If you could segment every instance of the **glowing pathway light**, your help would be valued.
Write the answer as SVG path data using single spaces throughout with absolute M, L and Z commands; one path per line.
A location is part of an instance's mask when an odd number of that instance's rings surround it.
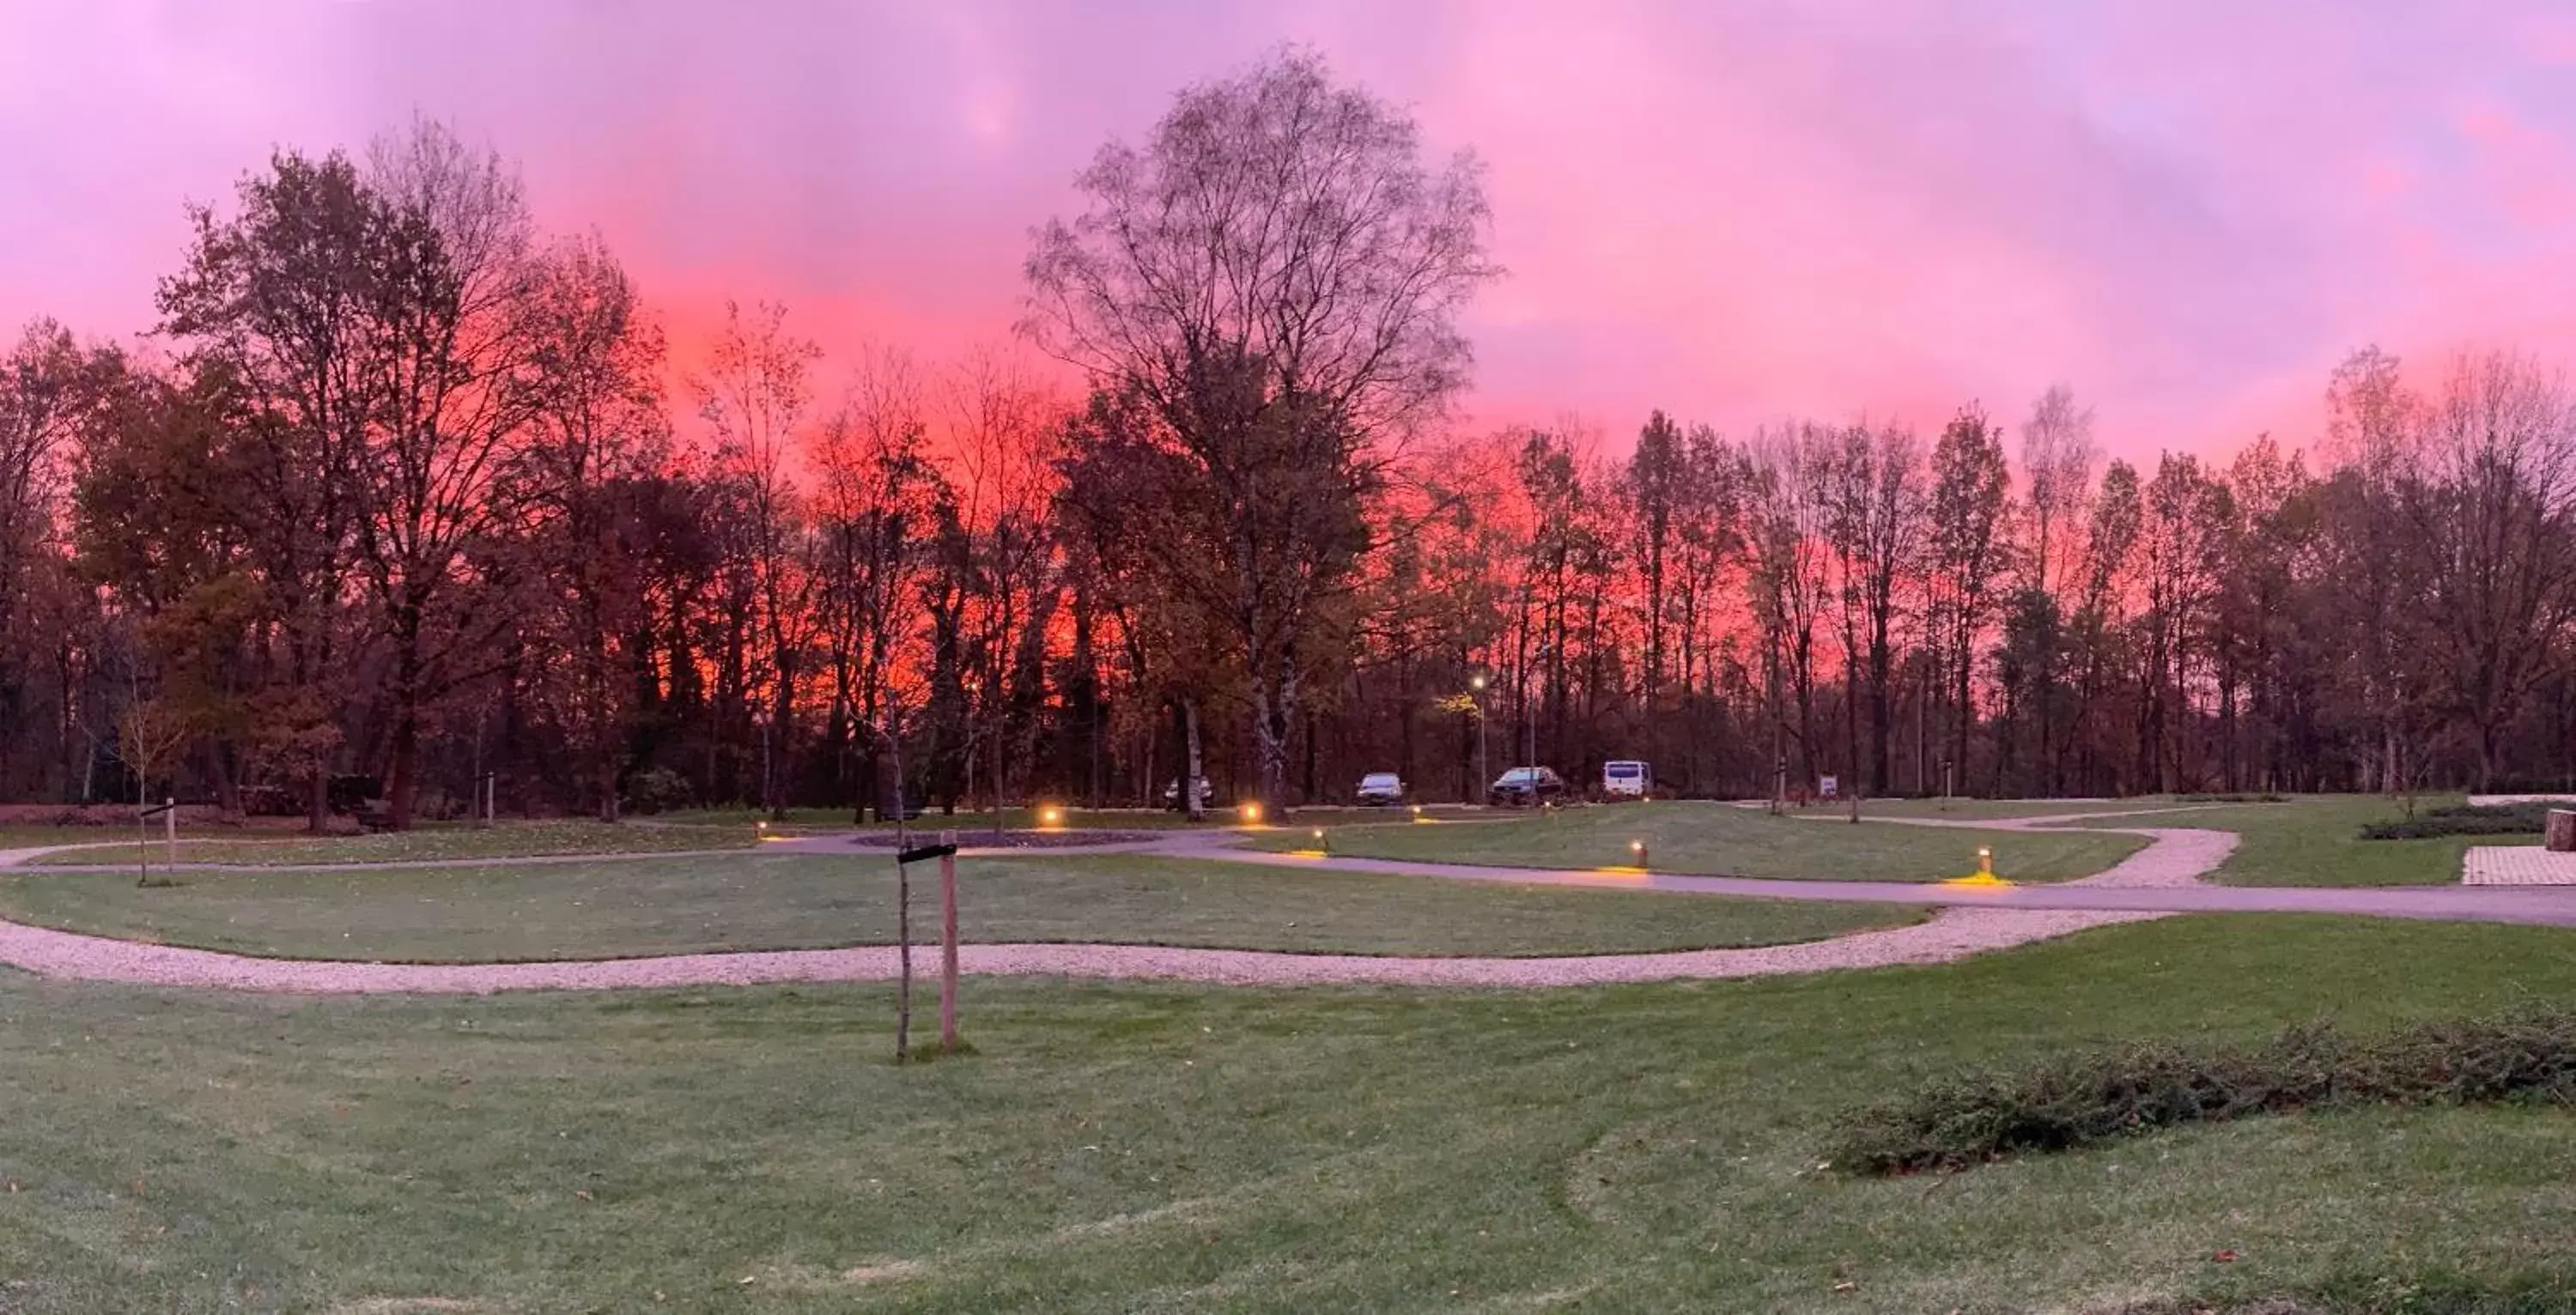
M 1641 838 L 1632 840 L 1629 845 L 1633 864 L 1640 869 L 1647 867 L 1649 860 L 1647 843 Z
M 1987 887 L 2010 887 L 2013 883 L 1996 875 L 1992 865 L 1992 852 L 1990 847 L 1980 846 L 1978 850 L 1978 872 L 1971 876 L 1951 879 L 1942 883 L 1951 886 Z
M 1256 802 L 1250 802 L 1243 805 L 1240 811 L 1243 822 L 1248 825 L 1259 826 L 1262 821 L 1262 809 L 1260 804 Z
M 1419 804 L 1413 804 L 1410 808 L 1412 820 L 1418 823 L 1431 821 L 1426 815 L 1423 806 Z
M 1330 851 L 1325 831 L 1321 827 L 1312 829 L 1311 834 L 1314 852 L 1320 855 L 1329 855 Z
M 1051 830 L 1063 828 L 1065 820 L 1064 809 L 1053 805 L 1043 805 L 1038 812 L 1038 821 L 1041 828 Z

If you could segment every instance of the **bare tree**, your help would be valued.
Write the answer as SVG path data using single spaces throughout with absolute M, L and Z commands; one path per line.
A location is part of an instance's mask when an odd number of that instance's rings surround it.
M 1477 161 L 1463 152 L 1436 171 L 1424 165 L 1413 120 L 1362 90 L 1334 84 L 1318 56 L 1289 51 L 1237 77 L 1185 90 L 1142 149 L 1110 143 L 1077 182 L 1091 204 L 1081 218 L 1040 228 L 1026 269 L 1030 292 L 1026 328 L 1046 350 L 1143 399 L 1219 508 L 1214 539 L 1171 547 L 1221 562 L 1228 596 L 1211 608 L 1246 664 L 1263 799 L 1279 805 L 1315 606 L 1348 587 L 1353 562 L 1368 540 L 1356 511 L 1390 445 L 1439 415 L 1466 381 L 1470 352 L 1455 319 L 1474 291 L 1498 272 L 1484 254 L 1489 212 Z
M 837 716 L 854 738 L 860 755 L 854 821 L 865 822 L 871 806 L 883 816 L 887 802 L 878 763 L 894 739 L 882 727 L 903 721 L 888 703 L 917 633 L 910 604 L 921 567 L 921 544 L 942 486 L 925 453 L 927 405 L 921 379 L 907 356 L 888 347 L 863 349 L 840 408 L 823 423 L 811 451 L 818 482 L 814 504 L 815 601 L 830 668 Z M 904 790 L 898 750 L 895 789 L 897 815 L 902 812 Z
M 396 830 L 413 820 L 424 707 L 486 669 L 476 665 L 507 624 L 508 612 L 480 590 L 471 549 L 498 535 L 517 513 L 516 491 L 499 479 L 527 426 L 538 395 L 528 303 L 539 275 L 532 222 L 516 175 L 495 152 L 468 147 L 443 125 L 419 119 L 406 131 L 377 139 L 371 152 L 368 184 L 390 209 L 366 365 L 375 372 L 378 416 L 359 466 L 369 514 L 359 521 L 360 561 L 376 599 L 393 669 L 387 805 Z
M 1056 537 L 1048 520 L 1056 482 L 1055 445 L 1062 433 L 1060 404 L 1029 377 L 1018 360 L 990 349 L 973 352 L 948 377 L 953 488 L 965 545 L 973 614 L 966 646 L 977 660 L 976 705 L 965 708 L 967 742 L 984 741 L 997 830 L 1014 759 L 1024 754 L 1044 692 L 1043 638 L 1061 593 L 1052 570 Z
M 2419 417 L 2422 402 L 2403 384 L 2399 359 L 2373 345 L 2353 352 L 2335 371 L 2327 391 L 2328 423 L 2324 452 L 2343 469 L 2332 490 L 2329 507 L 2347 532 L 2329 536 L 2340 556 L 2333 573 L 2342 583 L 2337 611 L 2345 615 L 2360 698 L 2366 714 L 2376 723 L 2379 743 L 2374 773 L 2384 792 L 2396 792 L 2406 774 L 2401 763 L 2417 687 L 2411 676 L 2421 667 L 2402 632 L 2420 620 L 2405 605 L 2412 573 L 2402 536 L 2393 531 L 2403 522 L 2396 482 L 2424 428 Z
M 768 708 L 761 722 L 761 804 L 776 821 L 785 819 L 785 798 L 778 768 L 780 748 L 792 738 L 796 690 L 814 619 L 807 602 L 812 577 L 801 568 L 802 498 L 787 465 L 812 395 L 808 371 L 820 348 L 784 329 L 785 307 L 763 302 L 748 315 L 728 301 L 726 325 L 713 350 L 707 373 L 693 381 L 703 416 L 715 432 L 717 464 L 739 484 L 747 503 L 751 583 L 768 652 Z
M 647 614 L 644 529 L 637 498 L 669 459 L 670 433 L 661 385 L 666 346 L 616 259 L 595 239 L 564 242 L 548 252 L 532 288 L 527 321 L 534 336 L 537 398 L 531 410 L 531 434 L 511 475 L 527 500 L 528 520 L 523 528 L 539 546 L 532 567 L 545 583 L 551 619 L 562 628 L 561 658 L 571 685 L 561 715 L 599 819 L 618 820 L 622 771 L 635 718 L 637 654 L 627 647 Z
M 2428 587 L 2429 637 L 2446 659 L 2453 710 L 2476 735 L 2478 785 L 2491 786 L 2500 770 L 2502 732 L 2576 621 L 2576 405 L 2561 374 L 2519 355 L 2498 351 L 2460 357 L 2422 416 L 2423 428 L 2401 498 Z
M 1982 411 L 1973 405 L 1960 411 L 1945 428 L 1934 450 L 1929 524 L 1931 617 L 1944 668 L 1953 719 L 1950 756 L 1962 781 L 1968 771 L 1970 729 L 1974 723 L 1973 680 L 1979 642 L 1995 606 L 1995 582 L 2005 567 L 2008 473 L 1999 436 Z
M 2048 592 L 2052 577 L 2063 578 L 2062 564 L 2071 554 L 2074 521 L 2080 516 L 2100 456 L 2092 438 L 2093 409 L 2078 404 L 2069 388 L 2060 383 L 2047 390 L 2035 404 L 2022 430 L 2021 459 L 2025 478 L 2031 546 L 2026 566 L 2031 587 Z

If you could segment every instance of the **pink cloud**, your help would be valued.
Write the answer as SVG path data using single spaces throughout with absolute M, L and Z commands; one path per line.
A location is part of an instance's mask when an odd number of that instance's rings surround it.
M 2097 406 L 2107 441 L 2136 457 L 2166 445 L 2225 450 L 2261 427 L 2300 441 L 2334 360 L 2367 340 L 2413 355 L 2485 339 L 2576 357 L 2576 321 L 2555 306 L 2571 272 L 2576 93 L 2561 87 L 2569 26 L 2536 0 L 2455 16 L 2397 4 L 1882 2 L 1713 6 L 1681 1 L 1230 4 L 961 0 L 738 7 L 675 0 L 499 6 L 287 0 L 256 8 L 41 0 L 0 12 L 0 321 L 49 312 L 102 334 L 148 326 L 152 284 L 183 248 L 182 201 L 219 198 L 276 143 L 353 146 L 420 109 L 518 156 L 547 223 L 600 230 L 633 268 L 687 351 L 730 297 L 788 301 L 793 322 L 842 353 L 873 336 L 941 357 L 1007 333 L 1029 226 L 1073 204 L 1068 181 L 1108 136 L 1139 137 L 1181 84 L 1236 69 L 1283 39 L 1316 43 L 1343 73 L 1416 110 L 1434 146 L 1473 145 L 1491 165 L 1498 257 L 1515 271 L 1473 314 L 1482 363 L 1476 418 L 1544 421 L 1572 409 L 1622 441 L 1653 406 L 1738 431 L 1786 413 L 1899 415 L 1929 428 L 1971 398 L 2008 420 L 2060 379 Z

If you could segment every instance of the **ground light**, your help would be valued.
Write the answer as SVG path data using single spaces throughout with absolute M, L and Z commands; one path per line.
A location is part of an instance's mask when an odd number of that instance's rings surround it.
M 1978 870 L 1975 875 L 1951 879 L 1942 884 L 1954 886 L 1999 887 L 2009 886 L 2013 883 L 1996 875 L 1992 866 L 1992 853 L 1990 847 L 1980 846 L 1978 850 Z
M 1058 829 L 1063 826 L 1065 819 L 1064 810 L 1054 805 L 1045 805 L 1038 810 L 1038 822 L 1042 829 Z
M 1262 820 L 1262 813 L 1261 804 L 1257 803 L 1245 803 L 1240 810 L 1242 819 L 1247 825 L 1259 825 Z
M 1326 855 L 1330 853 L 1325 831 L 1321 828 L 1314 828 L 1311 832 L 1314 851 L 1320 855 Z
M 1416 822 L 1427 822 L 1431 820 L 1425 814 L 1423 806 L 1415 803 L 1410 809 L 1412 820 Z
M 1642 839 L 1635 839 L 1630 842 L 1629 847 L 1634 865 L 1642 869 L 1648 865 L 1648 848 L 1646 842 Z

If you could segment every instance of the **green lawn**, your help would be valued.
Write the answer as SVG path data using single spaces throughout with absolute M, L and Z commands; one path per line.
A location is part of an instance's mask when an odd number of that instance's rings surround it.
M 2537 835 L 2465 836 L 2415 840 L 2361 840 L 2358 831 L 2367 822 L 2396 820 L 2404 815 L 2402 804 L 2379 796 L 2298 796 L 2285 803 L 2219 806 L 2158 818 L 2140 818 L 2131 823 L 2234 831 L 2240 835 L 2239 847 L 2210 879 L 2222 884 L 2265 886 L 2367 886 L 2452 884 L 2460 881 L 2464 850 L 2474 845 L 2526 845 L 2540 843 Z M 2462 802 L 2459 796 L 2425 796 L 2418 799 L 2418 810 Z M 2122 825 L 2118 820 L 2069 823 L 2076 827 Z
M 751 826 L 603 824 L 582 819 L 503 823 L 489 828 L 441 825 L 405 832 L 313 837 L 289 831 L 227 839 L 180 840 L 178 851 L 180 862 L 262 866 L 343 863 L 396 863 L 435 860 L 593 854 L 625 854 L 748 848 L 758 843 L 760 833 Z M 132 866 L 138 857 L 135 844 L 125 844 L 38 856 L 38 865 Z M 165 847 L 157 841 L 145 846 L 142 856 L 156 866 L 164 862 Z M 87 840 L 118 840 L 113 834 L 92 834 Z M 82 843 L 78 839 L 38 843 Z
M 1980 820 L 2059 816 L 2076 814 L 2171 810 L 2189 807 L 2168 794 L 2113 800 L 1995 800 L 1970 798 L 1932 799 L 1876 799 L 1863 802 L 1863 817 L 1881 817 Z M 1835 805 L 1819 804 L 1804 810 L 1812 814 L 1828 814 L 1837 810 Z
M 1093 810 L 1057 805 L 1046 825 L 1076 830 L 1220 830 L 1244 825 L 1246 816 L 1239 807 L 1209 808 L 1203 821 L 1193 824 L 1185 815 L 1170 810 L 1125 808 Z M 1295 810 L 1295 824 L 1308 827 L 1381 823 L 1405 818 L 1409 812 L 1403 808 L 1319 806 Z M 781 826 L 792 831 L 835 832 L 892 828 L 893 822 L 852 823 L 850 809 L 795 808 Z M 764 811 L 740 809 L 700 809 L 666 814 L 650 820 L 668 824 L 750 827 L 768 815 Z M 916 830 L 954 829 L 966 834 L 991 829 L 994 820 L 990 810 L 967 810 L 952 815 L 931 811 L 907 824 Z M 1015 806 L 1002 810 L 1001 824 L 1004 829 L 1025 829 L 1040 826 L 1039 808 Z M 1426 805 L 1426 815 L 1454 817 L 1481 815 L 1486 810 L 1451 804 Z
M 73 844 L 132 842 L 137 834 L 133 826 L 75 826 L 0 826 L 0 849 L 8 849 Z M 234 838 L 245 834 L 240 828 L 181 828 L 182 840 L 209 838 Z M 162 833 L 157 829 L 151 832 L 157 844 Z
M 0 873 L 0 916 L 40 925 L 261 955 L 425 962 L 508 961 L 892 943 L 895 937 L 895 884 L 891 859 L 771 854 L 735 858 L 341 872 L 202 872 L 183 874 L 184 885 L 143 889 L 125 874 L 24 869 Z M 1926 910 L 1904 906 L 1819 904 L 1632 891 L 1542 888 L 1124 856 L 961 860 L 961 936 L 975 941 L 1092 941 L 1377 954 L 1508 955 L 1597 953 L 1786 943 L 1918 920 Z M 935 939 L 935 867 L 915 867 L 915 939 Z
M 1815 1169 L 1834 1112 L 1932 1071 L 2144 1036 L 2250 1040 L 2328 1011 L 2355 1027 L 2576 994 L 2576 938 L 2539 928 L 2246 917 L 2167 919 L 1945 967 L 1761 981 L 1551 992 L 1279 991 L 970 980 L 963 1015 L 979 1055 L 902 1070 L 889 1065 L 890 990 L 816 987 L 463 999 L 305 1000 L 53 984 L 0 974 L 0 1298 L 15 1313 L 240 1309 L 318 1311 L 1443 1311 L 1986 1312 L 2216 1309 L 2262 1297 L 2330 1297 L 2336 1310 L 2430 1282 L 2521 1299 L 2475 1310 L 2556 1311 L 2576 1307 L 2576 1123 L 2530 1108 L 2251 1119 L 1936 1177 L 1861 1181 Z
M 1582 868 L 1630 863 L 1629 841 L 1645 839 L 1652 868 L 1668 872 L 1823 880 L 1930 881 L 1973 873 L 1979 845 L 1991 846 L 1998 875 L 2025 881 L 2061 880 L 2101 872 L 2144 845 L 2141 839 L 2074 832 L 1996 833 L 1773 816 L 1762 810 L 1709 802 L 1657 802 L 1576 807 L 1494 823 L 1395 824 L 1336 829 L 1329 843 L 1334 854 L 1511 866 Z M 1298 849 L 1314 842 L 1292 827 L 1257 836 L 1253 844 L 1272 849 Z

